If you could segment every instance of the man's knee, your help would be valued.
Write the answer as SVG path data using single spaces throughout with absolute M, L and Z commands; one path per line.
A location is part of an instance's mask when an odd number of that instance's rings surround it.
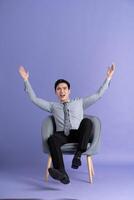
M 84 118 L 81 123 L 82 124 L 86 126 L 91 128 L 93 125 L 91 119 L 87 118 Z
M 50 144 L 55 142 L 56 138 L 56 136 L 55 135 L 51 135 L 47 140 L 47 143 Z

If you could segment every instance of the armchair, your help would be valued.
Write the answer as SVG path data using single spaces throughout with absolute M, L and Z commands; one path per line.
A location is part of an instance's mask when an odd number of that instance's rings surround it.
M 88 118 L 92 121 L 93 125 L 93 129 L 92 130 L 94 133 L 94 135 L 92 143 L 88 143 L 87 150 L 81 155 L 86 155 L 87 160 L 87 164 L 89 176 L 89 182 L 92 183 L 94 174 L 94 169 L 92 160 L 92 156 L 96 154 L 97 154 L 99 145 L 100 143 L 100 135 L 101 125 L 100 120 L 96 117 L 94 116 L 84 115 L 84 117 Z M 43 152 L 48 154 L 48 160 L 45 175 L 45 180 L 48 181 L 48 175 L 49 177 L 48 168 L 51 167 L 52 161 L 49 151 L 47 140 L 49 137 L 49 136 L 53 134 L 56 128 L 56 127 L 53 115 L 49 116 L 45 119 L 43 120 L 41 130 L 42 140 L 43 148 Z M 76 152 L 77 143 L 69 143 L 65 144 L 61 147 L 63 154 L 67 154 L 69 155 L 74 154 L 75 150 Z

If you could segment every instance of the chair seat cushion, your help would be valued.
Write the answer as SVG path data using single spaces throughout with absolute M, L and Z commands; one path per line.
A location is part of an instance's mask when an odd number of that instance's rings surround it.
M 75 150 L 76 151 L 78 144 L 79 143 L 66 143 L 68 144 L 64 144 L 61 148 L 61 149 L 64 154 L 68 153 L 66 154 L 74 154 Z M 89 148 L 90 147 L 90 143 L 89 142 L 87 148 Z

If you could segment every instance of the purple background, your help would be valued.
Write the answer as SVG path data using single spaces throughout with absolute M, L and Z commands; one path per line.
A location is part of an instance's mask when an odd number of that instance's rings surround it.
M 134 60 L 134 1 L 130 0 L 115 0 L 111 1 L 103 0 L 48 0 L 0 0 L 0 94 L 0 158 L 0 165 L 4 167 L 17 166 L 44 166 L 44 162 L 45 156 L 42 152 L 41 134 L 40 131 L 42 120 L 49 114 L 35 107 L 24 92 L 23 82 L 18 73 L 19 65 L 24 65 L 30 73 L 30 81 L 37 95 L 40 97 L 48 100 L 57 101 L 53 88 L 55 80 L 59 78 L 64 78 L 70 80 L 72 87 L 72 98 L 77 96 L 81 97 L 92 94 L 98 89 L 103 82 L 106 76 L 107 67 L 113 62 L 116 64 L 116 71 L 110 85 L 110 87 L 101 100 L 87 110 L 86 113 L 97 116 L 101 119 L 102 125 L 102 130 L 101 149 L 99 155 L 95 158 L 97 162 L 104 163 L 124 162 L 133 163 L 134 143 L 134 129 L 133 125 L 134 115 L 134 108 L 133 104 L 134 92 L 133 88 Z M 66 162 L 70 158 L 66 157 Z

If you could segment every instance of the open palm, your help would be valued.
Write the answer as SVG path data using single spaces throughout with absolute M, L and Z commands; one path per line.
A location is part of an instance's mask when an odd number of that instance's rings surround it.
M 108 68 L 107 75 L 109 78 L 113 78 L 112 77 L 115 71 L 115 64 L 112 64 L 111 67 Z
M 20 66 L 19 69 L 19 73 L 21 77 L 25 80 L 28 80 L 29 76 L 29 74 L 23 66 Z

